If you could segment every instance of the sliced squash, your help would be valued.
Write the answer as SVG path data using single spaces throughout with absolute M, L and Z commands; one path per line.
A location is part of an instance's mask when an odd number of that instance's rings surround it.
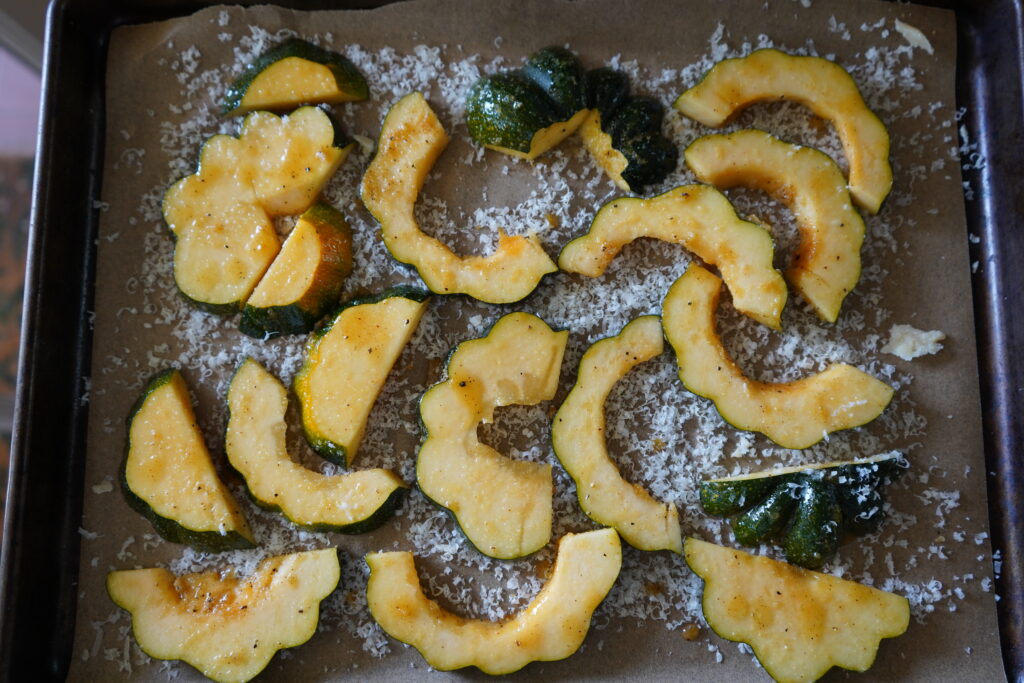
M 229 88 L 222 104 L 222 114 L 229 116 L 256 110 L 276 110 L 291 109 L 303 104 L 335 104 L 348 101 L 360 101 L 368 98 L 369 92 L 365 79 L 352 62 L 340 54 L 326 50 L 301 39 L 291 38 L 261 54 Z
M 600 524 L 613 527 L 630 545 L 643 550 L 670 550 L 682 553 L 682 540 L 677 509 L 674 504 L 658 502 L 643 488 L 624 479 L 608 453 L 605 438 L 604 404 L 614 384 L 635 366 L 660 354 L 664 348 L 661 322 L 657 316 L 643 316 L 627 324 L 618 335 L 596 342 L 581 358 L 577 381 L 553 419 L 551 437 L 555 453 L 575 483 L 580 506 L 589 517 Z
M 737 428 L 760 432 L 784 448 L 808 448 L 831 432 L 865 424 L 878 416 L 892 399 L 893 388 L 851 365 L 836 364 L 819 373 L 789 383 L 763 383 L 746 378 L 724 349 L 715 328 L 715 313 L 720 293 L 721 279 L 696 264 L 691 264 L 685 273 L 673 284 L 664 300 L 662 317 L 666 337 L 676 352 L 680 378 L 689 391 L 713 400 L 723 418 Z
M 792 100 L 801 103 L 834 125 L 849 164 L 849 189 L 857 204 L 872 214 L 877 213 L 891 189 L 893 176 L 889 160 L 890 136 L 881 120 L 869 109 L 850 74 L 839 65 L 823 58 L 791 55 L 767 47 L 742 58 L 722 60 L 706 73 L 702 80 L 677 98 L 674 105 L 680 112 L 710 127 L 719 127 L 748 105 L 762 101 Z
M 787 289 L 780 273 L 773 268 L 774 245 L 770 234 L 762 227 L 739 218 L 729 201 L 714 188 L 702 185 L 681 186 L 651 199 L 619 198 L 605 204 L 594 217 L 588 233 L 569 242 L 561 251 L 558 264 L 562 270 L 594 277 L 601 275 L 623 246 L 640 237 L 650 237 L 682 245 L 707 263 L 717 267 L 728 284 L 736 309 L 770 327 L 780 329 L 780 317 L 787 298 Z
M 418 486 L 428 498 L 451 511 L 470 542 L 484 554 L 503 559 L 522 557 L 542 548 L 550 540 L 552 517 L 552 477 L 550 465 L 509 459 L 477 439 L 478 424 L 492 421 L 494 408 L 511 404 L 530 405 L 552 399 L 557 388 L 560 367 L 569 332 L 553 332 L 543 320 L 526 313 L 511 313 L 501 318 L 486 337 L 461 343 L 449 357 L 446 379 L 430 388 L 420 400 L 420 415 L 426 434 L 418 455 L 416 469 Z
M 331 307 L 337 303 L 343 283 L 352 270 L 352 233 L 343 215 L 328 204 L 318 203 L 302 214 L 283 244 L 279 253 L 245 304 L 239 330 L 253 337 L 267 339 L 284 334 L 301 334 L 309 332 Z
M 868 670 L 874 662 L 881 639 L 899 636 L 908 629 L 910 612 L 906 598 L 847 580 L 799 568 L 764 557 L 758 557 L 688 537 L 685 543 L 685 555 L 688 566 L 705 581 L 702 602 L 705 621 L 718 635 L 728 640 L 747 643 L 769 675 L 781 683 L 817 680 L 834 666 L 861 672 Z
M 558 553 L 550 579 L 531 603 L 513 618 L 500 622 L 467 619 L 449 612 L 423 594 L 412 554 L 407 552 L 370 553 L 365 557 L 371 571 L 367 586 L 367 602 L 372 616 L 389 635 L 416 648 L 431 667 L 444 671 L 474 666 L 486 673 L 496 675 L 514 672 L 534 661 L 551 661 L 567 658 L 579 649 L 585 639 L 593 613 L 616 581 L 621 565 L 621 549 L 617 534 L 610 528 L 578 534 L 566 534 L 559 542 Z
M 686 161 L 699 180 L 725 190 L 739 185 L 762 190 L 790 207 L 797 220 L 801 240 L 791 266 L 784 272 L 788 281 L 825 321 L 836 322 L 843 300 L 859 280 L 861 268 L 860 251 L 865 232 L 864 221 L 853 205 L 842 173 L 830 157 L 815 149 L 786 143 L 760 130 L 743 130 L 726 135 L 705 136 L 692 143 L 684 152 Z
M 400 504 L 407 487 L 393 472 L 381 468 L 331 476 L 310 470 L 293 461 L 286 447 L 286 425 L 287 393 L 282 383 L 252 359 L 246 359 L 235 372 L 228 391 L 229 415 L 225 447 L 229 462 L 244 478 L 249 491 L 257 503 L 266 508 L 280 511 L 294 524 L 315 530 L 357 534 L 372 530 L 387 520 Z
M 397 260 L 414 266 L 431 291 L 442 294 L 464 293 L 488 303 L 510 303 L 523 298 L 533 290 L 544 275 L 558 270 L 535 236 L 511 236 L 500 231 L 497 250 L 488 256 L 459 257 L 441 242 L 421 231 L 415 218 L 414 205 L 428 173 L 448 142 L 448 137 L 430 106 L 420 93 L 412 93 L 399 100 L 386 115 L 376 154 L 363 179 L 361 188 L 363 203 L 381 225 L 381 234 L 387 248 Z
M 315 634 L 319 617 L 319 603 L 335 590 L 341 577 L 336 549 L 331 548 L 268 558 L 260 563 L 253 574 L 244 578 L 215 571 L 177 576 L 162 568 L 141 569 L 110 572 L 106 582 L 108 594 L 117 605 L 131 613 L 133 633 L 141 649 L 155 659 L 180 659 L 192 665 L 205 676 L 221 683 L 240 683 L 250 680 L 263 670 L 278 650 L 303 644 Z
M 356 456 L 370 412 L 394 364 L 415 330 L 426 308 L 428 296 L 423 290 L 403 286 L 388 290 L 376 297 L 358 299 L 348 302 L 335 313 L 329 323 L 310 336 L 307 342 L 304 362 L 294 380 L 294 390 L 299 401 L 304 431 L 309 445 L 322 457 L 342 466 L 351 466 Z
M 122 489 L 129 505 L 149 520 L 161 536 L 172 542 L 185 544 L 207 552 L 214 552 L 253 547 L 253 537 L 236 501 L 218 476 L 193 411 L 188 388 L 180 372 L 174 368 L 158 374 L 151 380 L 131 411 L 127 420 L 128 436 L 121 472 Z

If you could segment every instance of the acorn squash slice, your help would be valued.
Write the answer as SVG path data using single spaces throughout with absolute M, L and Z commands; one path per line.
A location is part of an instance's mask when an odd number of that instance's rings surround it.
M 385 522 L 400 504 L 407 487 L 393 472 L 381 468 L 331 476 L 310 470 L 293 461 L 286 447 L 286 425 L 287 393 L 282 383 L 252 359 L 246 359 L 235 372 L 228 391 L 229 415 L 225 447 L 229 462 L 244 478 L 249 491 L 260 506 L 283 513 L 292 523 L 314 530 L 355 534 L 370 531 Z
M 736 309 L 770 327 L 779 329 L 781 312 L 787 299 L 787 288 L 782 276 L 773 266 L 774 244 L 769 233 L 762 227 L 739 218 L 729 201 L 711 186 L 689 185 L 679 187 L 651 199 L 619 198 L 605 204 L 594 217 L 588 233 L 569 242 L 561 251 L 558 263 L 562 270 L 594 277 L 601 275 L 623 246 L 640 237 L 651 237 L 681 245 L 720 270 L 731 291 Z
M 394 104 L 385 119 L 376 154 L 364 176 L 361 188 L 363 203 L 381 225 L 381 234 L 387 248 L 397 260 L 414 266 L 430 290 L 440 294 L 464 293 L 488 303 L 508 303 L 518 301 L 534 290 L 543 275 L 558 270 L 535 236 L 511 236 L 500 231 L 497 250 L 488 256 L 459 257 L 441 242 L 421 231 L 415 218 L 414 205 L 428 173 L 448 142 L 448 137 L 430 106 L 420 93 L 411 93 Z
M 740 429 L 760 432 L 781 446 L 796 449 L 808 448 L 831 432 L 863 425 L 877 417 L 892 399 L 893 388 L 851 365 L 836 364 L 817 374 L 788 383 L 765 383 L 752 380 L 743 375 L 723 347 L 715 328 L 715 314 L 720 293 L 721 279 L 696 264 L 691 264 L 685 273 L 673 284 L 664 300 L 662 317 L 666 337 L 676 353 L 680 378 L 688 390 L 712 400 L 725 421 Z
M 202 146 L 198 171 L 172 185 L 163 198 L 163 215 L 176 240 L 174 259 L 174 279 L 182 295 L 197 305 L 214 313 L 229 314 L 239 311 L 279 251 L 280 244 L 271 219 L 275 216 L 302 213 L 314 203 L 321 189 L 347 155 L 353 143 L 338 147 L 334 125 L 326 113 L 314 107 L 304 107 L 283 118 L 267 112 L 254 112 L 244 119 L 240 137 L 214 136 Z
M 680 95 L 674 105 L 681 113 L 713 128 L 723 126 L 736 114 L 748 105 L 762 101 L 794 100 L 833 124 L 841 142 L 849 165 L 849 189 L 856 203 L 870 213 L 876 214 L 891 189 L 893 177 L 889 159 L 890 138 L 884 124 L 866 105 L 853 79 L 845 69 L 831 61 L 817 57 L 791 55 L 767 47 L 742 58 L 723 60 L 710 69 L 700 82 Z
M 341 466 L 351 466 L 356 456 L 370 412 L 393 366 L 414 332 L 426 308 L 428 296 L 425 291 L 403 286 L 388 290 L 376 297 L 357 299 L 346 303 L 335 313 L 329 323 L 311 335 L 307 342 L 304 362 L 294 380 L 294 390 L 299 402 L 304 431 L 308 444 L 322 457 Z
M 593 613 L 615 583 L 621 567 L 621 547 L 614 529 L 603 529 L 577 534 L 566 534 L 560 541 L 552 573 L 544 587 L 528 606 L 511 619 L 501 622 L 467 619 L 449 612 L 423 594 L 412 554 L 407 552 L 370 553 L 365 557 L 371 571 L 367 586 L 367 602 L 372 616 L 389 635 L 416 648 L 432 668 L 444 671 L 473 666 L 488 674 L 497 675 L 517 671 L 531 662 L 565 659 L 577 651 L 585 639 Z
M 277 110 L 292 109 L 303 104 L 336 104 L 349 101 L 361 101 L 368 98 L 369 92 L 365 79 L 353 63 L 340 54 L 326 50 L 301 39 L 292 38 L 268 50 L 255 59 L 229 88 L 222 104 L 222 115 L 230 116 L 255 110 Z
M 786 143 L 760 130 L 742 130 L 730 134 L 705 136 L 692 143 L 684 152 L 685 160 L 699 180 L 725 190 L 740 185 L 764 191 L 789 207 L 797 220 L 801 241 L 791 264 L 784 276 L 825 321 L 836 322 L 843 300 L 858 282 L 861 270 L 860 251 L 865 232 L 863 219 L 853 206 L 842 172 L 830 157 L 815 149 Z
M 874 662 L 881 639 L 902 635 L 909 626 L 909 604 L 906 598 L 847 580 L 803 569 L 764 557 L 759 557 L 688 537 L 685 542 L 685 557 L 690 568 L 705 581 L 702 602 L 704 619 L 718 635 L 728 640 L 747 643 L 767 672 L 779 683 L 811 681 L 818 679 L 834 666 L 861 672 L 868 670 Z
M 477 439 L 478 424 L 492 421 L 494 408 L 511 404 L 530 405 L 554 398 L 568 332 L 553 332 L 544 321 L 528 313 L 512 313 L 500 318 L 486 337 L 460 343 L 449 357 L 446 379 L 430 388 L 420 400 L 420 416 L 426 435 L 418 453 L 416 469 L 419 489 L 430 499 L 452 512 L 469 541 L 485 555 L 502 559 L 520 558 L 544 547 L 551 537 L 553 484 L 550 465 L 509 459 Z
M 626 481 L 609 455 L 605 439 L 604 404 L 614 384 L 635 366 L 660 354 L 664 348 L 661 322 L 657 316 L 644 316 L 631 321 L 617 336 L 600 340 L 588 349 L 581 360 L 577 381 L 553 419 L 551 437 L 555 454 L 575 482 L 579 503 L 584 512 L 597 523 L 615 528 L 627 543 L 642 550 L 670 550 L 682 553 L 682 538 L 675 504 L 659 502 L 640 486 Z
M 254 547 L 252 534 L 233 496 L 219 478 L 192 409 L 188 387 L 180 372 L 170 368 L 152 378 L 127 419 L 128 434 L 125 455 L 121 469 L 121 482 L 124 495 L 130 506 L 148 519 L 163 538 L 208 552 Z
M 338 300 L 343 283 L 352 270 L 352 233 L 343 215 L 328 204 L 318 203 L 302 214 L 285 241 L 279 253 L 245 304 L 239 328 L 246 335 L 266 339 L 285 334 L 301 334 L 309 332 Z
M 267 558 L 246 578 L 214 571 L 176 576 L 164 568 L 153 568 L 110 572 L 107 578 L 107 591 L 113 601 L 131 614 L 133 633 L 141 649 L 155 659 L 180 659 L 193 666 L 206 676 L 220 683 L 240 683 L 250 680 L 263 670 L 278 650 L 303 644 L 316 633 L 320 602 L 334 591 L 340 579 L 340 568 L 336 549 L 330 548 Z

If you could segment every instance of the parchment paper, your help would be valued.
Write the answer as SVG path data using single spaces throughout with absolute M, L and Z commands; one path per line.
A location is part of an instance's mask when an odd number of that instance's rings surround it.
M 392 46 L 393 67 L 370 76 L 371 102 L 337 108 L 348 131 L 374 139 L 387 106 L 401 95 L 388 80 L 420 46 L 437 51 L 440 64 L 472 57 L 480 71 L 517 66 L 532 51 L 549 44 L 569 44 L 587 67 L 626 64 L 675 95 L 696 81 L 690 64 L 771 44 L 828 56 L 862 68 L 853 74 L 862 85 L 880 77 L 865 65 L 881 64 L 894 76 L 887 95 L 872 101 L 892 133 L 896 191 L 878 218 L 869 218 L 864 280 L 843 308 L 844 327 L 821 334 L 855 338 L 860 361 L 899 385 L 898 399 L 879 423 L 837 435 L 804 455 L 775 453 L 767 440 L 723 428 L 723 468 L 763 469 L 801 456 L 820 461 L 867 442 L 908 451 L 912 470 L 892 495 L 895 515 L 879 537 L 842 546 L 847 577 L 873 576 L 897 592 L 924 591 L 907 635 L 883 643 L 867 680 L 999 680 L 1003 679 L 993 597 L 968 257 L 954 100 L 955 29 L 953 13 L 897 3 L 793 0 L 733 0 L 722 3 L 588 0 L 578 2 L 421 0 L 372 11 L 297 13 L 271 7 L 212 9 L 166 23 L 118 28 L 111 37 L 107 81 L 107 132 L 97 276 L 88 455 L 77 627 L 70 680 L 194 680 L 201 677 L 189 666 L 148 661 L 127 637 L 129 619 L 109 602 L 103 583 L 108 570 L 172 563 L 217 567 L 217 563 L 155 539 L 147 522 L 130 510 L 118 493 L 116 475 L 124 445 L 123 421 L 147 374 L 173 363 L 185 367 L 199 417 L 218 462 L 222 462 L 223 398 L 228 374 L 243 355 L 254 355 L 286 379 L 294 370 L 295 339 L 263 345 L 240 336 L 236 323 L 193 312 L 175 298 L 169 267 L 172 243 L 159 217 L 159 197 L 167 183 L 190 172 L 201 140 L 216 132 L 236 133 L 238 121 L 216 121 L 214 94 L 256 26 L 273 33 L 285 27 L 337 49 L 356 44 L 371 55 Z M 489 307 L 460 296 L 434 301 L 418 333 L 378 406 L 370 428 L 388 437 L 364 445 L 360 467 L 402 459 L 409 477 L 418 434 L 385 425 L 392 410 L 407 424 L 417 409 L 397 400 L 438 380 L 442 348 L 483 333 L 499 312 L 548 309 L 561 292 L 571 298 L 591 285 L 608 290 L 602 308 L 547 321 L 572 331 L 556 406 L 570 388 L 581 351 L 640 313 L 656 312 L 661 290 L 637 300 L 628 296 L 647 268 L 659 284 L 681 273 L 689 257 L 678 249 L 644 244 L 628 248 L 597 282 L 557 274 L 520 306 Z M 320 631 L 306 644 L 274 659 L 260 680 L 485 678 L 475 669 L 449 674 L 432 673 L 416 651 L 380 636 L 390 652 L 375 658 L 367 632 L 353 633 L 352 623 L 374 630 L 361 603 L 362 553 L 396 547 L 416 551 L 426 575 L 487 575 L 486 565 L 459 566 L 434 550 L 410 545 L 405 532 L 425 502 L 415 490 L 395 521 L 366 536 L 260 537 L 274 550 L 333 544 L 341 547 L 347 582 L 326 604 Z M 705 625 L 693 643 L 655 618 L 634 619 L 600 611 L 582 651 L 564 662 L 531 664 L 513 679 L 768 680 L 749 654 L 709 633 Z M 474 210 L 517 205 L 538 179 L 567 175 L 556 162 L 518 163 L 490 151 L 483 157 L 467 142 L 457 107 L 439 107 L 439 115 L 455 137 L 424 192 L 460 207 L 451 223 L 472 226 Z M 346 162 L 327 197 L 350 216 L 358 238 L 357 271 L 345 295 L 400 281 L 416 282 L 415 272 L 398 267 L 373 270 L 381 262 L 375 225 L 355 198 L 355 188 L 372 151 L 367 147 Z M 577 142 L 568 142 L 569 169 L 600 191 L 556 208 L 562 229 L 541 233 L 548 252 L 555 255 L 566 234 L 581 234 L 600 202 L 620 194 L 589 165 Z M 946 332 L 941 353 L 907 363 L 878 351 L 895 321 Z M 711 526 L 694 504 L 694 481 L 677 498 L 685 532 L 728 543 L 727 527 Z M 490 437 L 552 462 L 541 434 Z M 654 364 L 652 397 L 669 396 L 674 362 L 670 353 Z M 778 116 L 802 116 L 794 108 L 760 107 L 739 124 L 770 126 Z M 783 323 L 803 330 L 818 325 L 792 295 Z M 552 548 L 510 567 L 532 581 L 552 556 Z M 681 149 L 704 130 L 669 114 L 669 125 Z M 908 47 L 894 20 L 920 28 L 934 52 Z M 700 586 L 676 558 L 663 554 L 673 576 L 695 597 Z M 559 530 L 593 528 L 578 511 L 556 509 Z M 661 457 L 685 458 L 691 418 Z M 653 598 L 670 587 L 653 582 L 637 597 L 609 596 L 616 605 Z M 247 512 L 260 528 L 282 524 L 245 501 Z M 453 524 L 439 508 L 436 522 L 455 544 L 464 544 Z M 206 331 L 197 343 L 175 333 L 192 319 Z M 423 87 L 436 107 L 443 84 L 426 72 Z M 469 233 L 434 226 L 454 244 L 476 243 Z M 697 597 L 665 618 L 685 621 Z M 546 413 L 538 407 L 517 414 L 524 424 Z M 772 371 L 747 358 L 744 366 L 769 378 Z M 643 466 L 623 463 L 622 467 L 643 482 Z M 752 194 L 731 193 L 742 213 Z M 751 327 L 726 309 L 729 326 Z M 474 607 L 447 600 L 451 608 L 472 615 Z M 899 567 L 889 574 L 885 555 L 895 554 Z M 512 211 L 513 232 L 541 226 L 519 225 Z M 775 372 L 805 374 L 816 366 Z M 782 211 L 760 217 L 785 222 Z M 851 676 L 833 669 L 830 680 Z M 627 562 L 641 554 L 626 548 Z

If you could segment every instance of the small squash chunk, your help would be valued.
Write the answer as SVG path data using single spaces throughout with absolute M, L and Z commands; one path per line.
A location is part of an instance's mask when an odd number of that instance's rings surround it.
M 773 268 L 774 244 L 769 233 L 762 227 L 739 218 L 729 201 L 714 188 L 702 185 L 680 186 L 651 199 L 623 198 L 613 200 L 600 209 L 592 222 L 588 233 L 568 243 L 561 251 L 558 264 L 562 270 L 594 277 L 601 275 L 623 246 L 638 238 L 650 237 L 682 245 L 707 263 L 717 267 L 728 285 L 736 308 L 757 321 L 776 329 L 780 329 L 780 317 L 787 298 L 787 288 L 781 274 Z
M 122 489 L 129 505 L 149 520 L 161 536 L 172 542 L 185 544 L 206 552 L 214 552 L 253 547 L 253 537 L 236 501 L 218 476 L 193 412 L 188 388 L 180 372 L 170 368 L 155 376 L 149 383 L 127 418 L 128 434 L 125 456 L 121 470 Z
M 427 306 L 428 295 L 425 291 L 404 286 L 387 290 L 379 296 L 346 302 L 333 316 L 329 323 L 311 335 L 307 342 L 304 362 L 294 380 L 294 389 L 299 401 L 304 432 L 309 445 L 322 457 L 336 464 L 350 467 L 355 459 L 370 412 L 393 366 L 414 332 Z
M 389 635 L 416 648 L 431 667 L 444 671 L 474 666 L 491 675 L 512 673 L 534 661 L 553 661 L 567 658 L 577 651 L 585 639 L 593 613 L 616 581 L 621 567 L 621 547 L 614 529 L 602 529 L 578 534 L 567 534 L 561 539 L 551 577 L 533 601 L 513 618 L 500 622 L 467 619 L 449 612 L 423 594 L 412 554 L 407 552 L 370 553 L 365 557 L 371 571 L 367 586 L 367 602 L 372 616 Z
M 303 334 L 309 332 L 331 307 L 337 303 L 344 280 L 352 271 L 352 233 L 343 215 L 328 204 L 318 203 L 301 215 L 273 262 L 246 303 L 240 324 L 240 330 L 250 336 L 267 339 L 284 334 Z
M 899 636 L 909 627 L 909 602 L 900 596 L 829 575 L 806 570 L 764 557 L 759 557 L 688 537 L 684 545 L 687 564 L 705 583 L 702 601 L 704 617 L 710 627 L 722 638 L 749 645 L 766 671 L 779 683 L 815 681 L 834 666 L 861 672 L 868 670 L 874 662 L 881 639 Z
M 420 400 L 420 415 L 426 434 L 417 458 L 417 479 L 420 490 L 429 498 L 451 511 L 470 542 L 485 555 L 502 559 L 518 558 L 534 552 L 548 543 L 551 534 L 553 485 L 550 465 L 509 459 L 477 439 L 478 424 L 492 421 L 494 408 L 511 404 L 530 405 L 554 398 L 568 331 L 554 332 L 540 319 L 528 313 L 511 313 L 501 318 L 486 337 L 461 343 L 449 357 L 446 379 L 430 388 Z
M 817 57 L 791 55 L 769 48 L 758 50 L 743 58 L 725 60 L 715 65 L 700 82 L 678 97 L 674 105 L 680 112 L 710 127 L 720 127 L 748 105 L 762 101 L 792 100 L 801 103 L 835 126 L 849 164 L 849 189 L 856 203 L 871 214 L 877 213 L 891 189 L 893 176 L 889 160 L 890 138 L 884 124 L 866 105 L 853 79 L 845 69 L 831 61 Z
M 229 88 L 222 105 L 222 114 L 228 116 L 240 114 L 254 110 L 279 110 L 292 109 L 303 104 L 334 104 L 350 101 L 361 101 L 368 98 L 369 92 L 365 79 L 352 62 L 340 54 L 320 48 L 302 39 L 292 38 L 262 53 Z
M 241 475 L 256 502 L 266 508 L 280 511 L 293 523 L 310 529 L 355 534 L 370 531 L 386 521 L 400 504 L 407 486 L 391 470 L 373 469 L 332 476 L 310 470 L 293 461 L 286 447 L 286 425 L 287 393 L 282 383 L 252 359 L 246 359 L 235 373 L 228 391 L 229 415 L 225 447 L 229 462 Z
M 585 75 L 582 66 L 574 53 L 564 47 L 550 46 L 541 49 L 530 56 L 521 70 L 522 77 L 536 84 L 555 106 L 561 119 L 570 119 L 587 106 L 586 101 Z
M 845 296 L 857 285 L 861 270 L 860 251 L 865 232 L 864 220 L 853 206 L 843 175 L 831 158 L 816 149 L 789 144 L 759 130 L 743 130 L 726 135 L 705 136 L 692 143 L 684 152 L 685 160 L 699 180 L 723 189 L 744 186 L 764 191 L 789 207 L 797 220 L 801 240 L 791 265 L 785 272 L 786 278 L 823 320 L 835 323 Z
M 626 481 L 606 450 L 604 404 L 614 384 L 635 366 L 660 354 L 664 348 L 661 322 L 657 316 L 643 316 L 627 324 L 618 335 L 598 341 L 581 358 L 577 381 L 553 419 L 551 437 L 555 454 L 575 482 L 581 508 L 595 522 L 615 528 L 630 545 L 643 550 L 670 550 L 682 553 L 682 538 L 675 504 L 659 502 L 640 486 Z
M 221 683 L 244 683 L 260 673 L 278 650 L 302 645 L 316 633 L 320 602 L 334 591 L 340 579 L 340 568 L 336 549 L 330 548 L 268 558 L 260 563 L 253 574 L 245 578 L 214 571 L 176 576 L 165 569 L 155 568 L 111 572 L 106 579 L 107 591 L 113 601 L 131 614 L 133 633 L 141 649 L 152 657 L 163 660 L 178 659 L 192 665 L 205 676 Z
M 662 317 L 666 337 L 676 352 L 680 378 L 688 390 L 712 400 L 725 421 L 740 429 L 760 432 L 781 446 L 794 449 L 806 448 L 821 440 L 827 433 L 862 425 L 876 418 L 890 402 L 894 390 L 879 380 L 850 365 L 836 364 L 819 373 L 789 383 L 767 383 L 755 381 L 745 377 L 723 347 L 715 327 L 715 318 L 722 280 L 696 264 L 691 264 L 685 273 L 673 284 L 664 300 Z
M 558 270 L 535 236 L 510 236 L 500 231 L 497 250 L 488 256 L 460 257 L 439 241 L 421 231 L 415 217 L 414 205 L 427 176 L 449 139 L 432 109 L 420 93 L 412 93 L 399 100 L 386 116 L 375 156 L 363 178 L 361 189 L 363 203 L 381 225 L 381 234 L 387 248 L 397 260 L 414 266 L 430 290 L 440 294 L 463 293 L 489 303 L 511 303 L 521 299 L 534 290 L 543 275 Z

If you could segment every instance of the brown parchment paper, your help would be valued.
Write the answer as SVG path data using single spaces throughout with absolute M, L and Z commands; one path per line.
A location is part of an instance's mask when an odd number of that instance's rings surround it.
M 879 112 L 894 137 L 895 193 L 879 217 L 868 220 L 868 241 L 889 246 L 865 251 L 865 273 L 888 273 L 847 301 L 843 315 L 868 321 L 858 336 L 904 379 L 892 421 L 908 413 L 925 422 L 910 453 L 912 482 L 897 489 L 902 522 L 898 545 L 919 559 L 901 563 L 898 578 L 917 588 L 938 580 L 938 593 L 901 638 L 884 642 L 866 680 L 1003 680 L 991 572 L 967 241 L 954 114 L 955 24 L 950 12 L 894 3 L 809 0 L 732 0 L 728 2 L 580 0 L 576 2 L 421 0 L 370 11 L 298 13 L 272 7 L 211 9 L 183 19 L 117 29 L 111 39 L 107 77 L 107 130 L 96 289 L 95 334 L 77 627 L 70 680 L 200 680 L 191 666 L 147 661 L 127 637 L 128 621 L 105 595 L 104 578 L 109 570 L 168 563 L 186 552 L 174 544 L 154 542 L 149 524 L 129 509 L 117 489 L 117 473 L 124 446 L 123 420 L 142 387 L 141 377 L 171 363 L 190 367 L 198 354 L 212 374 L 186 369 L 200 422 L 220 463 L 224 383 L 241 356 L 252 353 L 273 368 L 281 344 L 261 347 L 238 334 L 236 321 L 226 320 L 197 345 L 168 333 L 167 322 L 193 315 L 175 303 L 169 260 L 171 241 L 159 219 L 159 188 L 190 171 L 178 159 L 182 140 L 237 130 L 237 121 L 216 122 L 208 113 L 218 104 L 193 88 L 200 71 L 231 63 L 249 25 L 319 37 L 330 46 L 359 45 L 370 52 L 393 46 L 398 60 L 421 45 L 440 49 L 441 59 L 477 55 L 480 69 L 500 57 L 508 67 L 547 44 L 569 44 L 589 69 L 620 55 L 650 75 L 706 59 L 717 38 L 743 53 L 764 42 L 817 52 L 845 63 L 870 63 L 874 46 L 906 46 L 895 19 L 920 29 L 935 52 L 920 47 L 901 53 L 892 85 L 899 104 Z M 532 664 L 513 679 L 768 680 L 749 654 L 703 630 L 694 643 L 655 620 L 599 614 L 582 652 L 562 662 Z M 348 622 L 326 619 L 310 642 L 272 661 L 260 680 L 415 680 L 427 678 L 486 678 L 474 669 L 445 674 L 430 671 L 416 651 L 390 640 L 390 653 L 379 659 L 364 650 L 364 636 L 345 629 Z M 501 206 L 529 193 L 530 172 L 558 174 L 562 169 L 515 164 L 508 178 L 498 175 L 507 161 L 490 151 L 487 163 L 463 169 L 456 161 L 473 152 L 462 129 L 428 183 L 427 192 L 480 207 Z M 498 311 L 542 309 L 536 297 L 514 307 L 486 307 L 461 296 L 431 303 L 434 326 L 420 335 L 417 348 L 431 348 L 428 335 L 445 333 L 444 344 L 480 335 Z M 656 312 L 659 292 L 642 302 L 608 299 L 605 321 L 548 320 L 573 332 L 556 405 L 570 388 L 581 351 L 639 313 Z M 876 350 L 893 322 L 946 332 L 941 353 L 906 363 Z M 404 539 L 408 518 L 402 517 L 367 536 L 325 536 L 341 548 L 343 562 L 356 565 L 369 549 L 412 548 Z M 386 107 L 401 94 L 390 90 L 385 73 L 371 78 L 372 102 L 343 108 L 346 128 L 373 140 Z M 367 148 L 342 168 L 340 206 L 353 217 L 359 240 L 376 241 L 372 221 L 354 198 L 354 188 L 371 155 Z M 601 286 L 656 261 L 682 272 L 681 252 L 637 246 L 623 253 Z M 404 355 L 398 370 L 407 386 L 427 386 L 439 377 L 439 358 Z M 414 272 L 395 270 L 363 273 L 346 295 L 398 281 L 416 282 Z M 599 201 L 619 194 L 606 181 L 602 196 L 579 202 L 571 232 L 582 233 Z M 692 498 L 679 500 L 685 532 L 707 536 Z M 395 430 L 389 448 L 412 461 L 418 434 Z M 588 284 L 560 274 L 540 286 L 572 293 Z M 846 556 L 889 552 L 877 543 L 843 545 Z M 679 93 L 695 81 L 681 72 L 668 75 L 667 92 Z M 342 587 L 339 600 L 358 605 L 359 581 Z M 932 485 L 954 500 L 938 518 Z M 436 575 L 447 563 L 435 556 L 420 566 Z M 676 127 L 680 149 L 700 133 Z M 459 129 L 458 114 L 441 110 L 445 127 Z M 553 256 L 564 240 L 547 235 L 544 244 Z M 406 506 L 426 504 L 415 490 Z M 671 354 L 666 355 L 663 376 L 671 378 Z M 468 190 L 478 185 L 488 188 L 480 199 Z M 753 436 L 754 451 L 771 444 Z M 834 669 L 828 680 L 854 676 Z M 451 535 L 456 526 L 436 510 Z M 914 71 L 911 79 L 898 77 L 903 66 Z M 832 448 L 853 436 L 835 435 Z

